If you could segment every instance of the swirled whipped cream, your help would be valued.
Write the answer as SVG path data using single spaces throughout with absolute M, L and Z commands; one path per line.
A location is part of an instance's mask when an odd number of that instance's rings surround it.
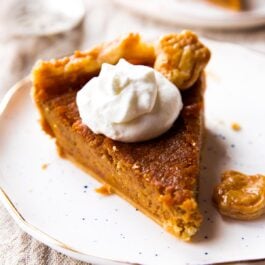
M 126 142 L 135 142 L 142 141 L 154 138 L 166 132 L 172 125 L 177 118 L 183 106 L 180 92 L 177 87 L 161 74 L 150 67 L 139 65 L 133 65 L 122 59 L 115 65 L 103 64 L 99 76 L 93 78 L 88 82 L 84 86 L 77 94 L 76 101 L 82 122 L 88 126 L 94 133 L 103 134 L 111 139 Z

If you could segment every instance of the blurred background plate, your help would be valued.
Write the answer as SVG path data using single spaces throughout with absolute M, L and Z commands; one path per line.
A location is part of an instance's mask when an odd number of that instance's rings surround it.
M 49 35 L 64 32 L 73 28 L 82 20 L 85 14 L 85 8 L 83 0 L 9 0 L 1 3 L 0 16 L 0 37 L 7 36 L 40 36 Z
M 232 11 L 214 6 L 215 5 L 210 4 L 203 0 L 142 0 L 138 1 L 132 0 L 113 0 L 132 11 L 136 12 L 142 15 L 165 21 L 170 23 L 179 24 L 188 27 L 216 28 L 231 29 L 236 29 L 249 28 L 251 27 L 265 25 L 265 0 L 248 0 L 248 6 L 247 10 L 238 12 Z

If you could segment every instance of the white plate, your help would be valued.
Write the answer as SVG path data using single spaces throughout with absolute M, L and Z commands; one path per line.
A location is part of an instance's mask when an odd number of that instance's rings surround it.
M 194 27 L 213 28 L 234 29 L 247 28 L 255 26 L 260 26 L 265 24 L 265 0 L 251 0 L 247 1 L 249 5 L 248 10 L 243 12 L 234 12 L 208 4 L 203 0 L 143 0 L 139 1 L 129 0 L 113 0 L 116 2 L 124 6 L 130 10 L 137 12 L 143 15 L 151 17 L 171 23 L 183 25 L 187 27 Z
M 0 170 L 1 200 L 17 222 L 23 229 L 34 237 L 59 251 L 78 259 L 99 264 L 122 264 L 133 263 L 149 265 L 198 264 L 242 260 L 261 259 L 265 258 L 265 217 L 249 222 L 234 221 L 222 218 L 212 206 L 211 199 L 213 185 L 218 181 L 221 172 L 226 169 L 235 169 L 250 173 L 265 173 L 265 127 L 264 123 L 265 111 L 264 96 L 265 70 L 265 57 L 235 45 L 206 41 L 213 53 L 208 69 L 208 88 L 206 92 L 206 118 L 207 138 L 203 154 L 200 195 L 200 204 L 205 220 L 201 230 L 192 243 L 185 243 L 173 237 L 152 221 L 116 195 L 104 197 L 93 190 L 101 185 L 69 162 L 58 157 L 54 143 L 40 128 L 38 121 L 38 115 L 30 96 L 30 81 L 24 80 L 11 89 L 2 102 L 0 112 Z M 229 127 L 234 120 L 242 125 L 242 131 L 236 133 Z M 43 163 L 48 165 L 46 169 L 42 169 Z

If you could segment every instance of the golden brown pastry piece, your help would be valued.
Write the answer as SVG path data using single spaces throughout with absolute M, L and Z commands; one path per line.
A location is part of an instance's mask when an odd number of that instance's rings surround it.
M 183 90 L 188 88 L 192 86 L 198 79 L 203 70 L 207 64 L 210 58 L 210 53 L 209 49 L 202 44 L 198 39 L 197 35 L 192 32 L 188 31 L 184 31 L 179 34 L 169 34 L 162 37 L 159 42 L 158 46 L 156 50 L 156 58 L 154 66 L 155 69 L 160 72 L 176 85 L 179 89 Z
M 221 214 L 237 219 L 242 220 L 249 220 L 257 218 L 265 213 L 265 176 L 259 174 L 250 176 L 241 173 L 236 171 L 227 171 L 223 173 L 220 184 L 216 186 L 215 191 L 214 189 L 213 199 L 217 206 L 217 207 Z

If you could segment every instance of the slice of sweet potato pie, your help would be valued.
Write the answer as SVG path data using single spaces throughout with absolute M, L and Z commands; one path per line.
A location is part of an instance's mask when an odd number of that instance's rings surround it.
M 32 72 L 33 87 L 32 92 L 35 103 L 40 113 L 42 129 L 55 139 L 59 154 L 63 157 L 71 160 L 81 167 L 101 182 L 110 186 L 113 191 L 125 199 L 174 235 L 184 240 L 189 240 L 198 230 L 202 221 L 202 216 L 199 211 L 197 200 L 199 175 L 200 157 L 204 124 L 204 100 L 205 80 L 204 69 L 210 58 L 210 52 L 198 39 L 196 35 L 188 30 L 178 34 L 169 34 L 152 43 L 143 41 L 139 34 L 131 33 L 113 41 L 101 44 L 86 52 L 76 51 L 72 56 L 54 60 L 37 62 Z M 102 106 L 102 111 L 88 111 L 88 122 L 96 120 L 94 116 L 102 117 L 102 123 L 91 122 L 89 127 L 81 117 L 77 102 L 77 95 L 89 82 L 91 90 L 93 81 L 98 90 L 94 93 L 99 93 L 102 84 L 105 88 L 110 84 L 116 89 L 106 92 L 107 97 L 115 97 L 116 103 L 105 113 L 107 99 L 103 97 L 88 101 L 92 104 L 89 108 L 98 104 Z M 148 127 L 148 136 L 150 132 L 150 122 L 145 107 L 164 109 L 164 116 L 171 117 L 176 111 L 174 97 L 169 98 L 171 103 L 162 103 L 162 90 L 154 94 L 151 89 L 158 87 L 150 85 L 154 77 L 152 71 L 160 78 L 165 90 L 169 87 L 175 96 L 172 87 L 180 92 L 182 103 L 178 116 L 168 125 L 152 109 L 152 136 L 149 140 L 142 128 Z M 138 67 L 133 79 L 126 77 L 126 68 L 123 75 L 112 74 L 113 79 L 108 79 L 98 82 L 97 78 L 102 75 L 103 67 L 112 72 L 121 58 L 132 67 Z M 102 128 L 105 116 L 112 120 L 111 127 L 105 126 L 111 133 L 114 127 L 117 139 L 113 139 L 108 135 L 94 129 L 94 125 Z M 125 114 L 115 110 L 120 107 L 119 103 L 130 107 Z M 141 84 L 137 78 L 145 81 L 145 88 L 138 87 L 134 84 Z M 142 89 L 145 93 L 145 99 L 138 100 Z M 160 103 L 148 104 L 156 98 L 160 97 Z M 145 69 L 146 75 L 137 74 L 139 69 Z M 168 127 L 165 132 L 161 133 L 161 126 Z M 124 140 L 121 135 L 129 137 Z M 135 135 L 141 137 L 134 140 Z M 138 117 L 139 113 L 145 117 Z M 131 127 L 135 124 L 139 127 Z M 118 100 L 118 96 L 123 98 Z

